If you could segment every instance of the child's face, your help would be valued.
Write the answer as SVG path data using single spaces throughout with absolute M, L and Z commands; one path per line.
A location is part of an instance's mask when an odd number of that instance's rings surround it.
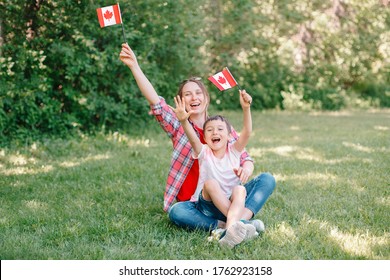
M 185 99 L 186 107 L 187 112 L 191 110 L 196 114 L 204 113 L 206 109 L 207 105 L 207 101 L 205 97 L 205 95 L 202 90 L 197 83 L 193 82 L 189 82 L 184 85 L 184 86 L 182 90 L 182 95 Z
M 214 151 L 222 149 L 225 149 L 230 136 L 229 132 L 228 131 L 226 122 L 225 122 L 221 120 L 213 120 L 208 122 L 207 121 L 204 132 L 204 137 L 205 141 L 210 148 Z

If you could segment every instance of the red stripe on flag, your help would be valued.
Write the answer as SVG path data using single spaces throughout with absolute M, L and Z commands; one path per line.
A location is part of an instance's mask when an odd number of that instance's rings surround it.
M 208 80 L 212 82 L 219 90 L 223 91 L 224 89 L 214 78 L 213 76 L 209 77 Z
M 225 77 L 228 81 L 231 87 L 233 87 L 237 85 L 237 83 L 234 78 L 230 72 L 227 67 L 222 71 L 222 72 Z
M 99 22 L 101 28 L 105 27 L 104 26 L 104 21 L 103 17 L 102 10 L 101 8 L 98 8 L 96 9 Z
M 113 5 L 113 9 L 116 22 L 116 24 L 118 24 L 122 23 L 122 21 L 119 9 L 119 4 L 115 4 L 117 5 Z

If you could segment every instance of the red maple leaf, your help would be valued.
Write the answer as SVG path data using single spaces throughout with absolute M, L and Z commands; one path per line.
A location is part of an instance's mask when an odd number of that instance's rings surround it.
M 110 20 L 112 18 L 113 14 L 113 13 L 108 10 L 106 10 L 105 14 L 104 12 L 104 17 L 108 20 Z
M 226 79 L 222 76 L 219 76 L 217 81 L 221 84 L 225 84 L 226 83 Z

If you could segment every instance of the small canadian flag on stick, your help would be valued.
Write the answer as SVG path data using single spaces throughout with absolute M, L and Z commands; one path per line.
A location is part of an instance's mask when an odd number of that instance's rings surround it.
M 208 80 L 209 80 L 221 91 L 225 90 L 238 86 L 238 84 L 231 73 L 227 67 L 226 67 L 221 71 L 214 75 L 209 77 Z
M 119 4 L 115 4 L 115 5 L 99 8 L 97 8 L 97 14 L 99 22 L 101 28 L 122 23 L 122 20 L 120 11 Z

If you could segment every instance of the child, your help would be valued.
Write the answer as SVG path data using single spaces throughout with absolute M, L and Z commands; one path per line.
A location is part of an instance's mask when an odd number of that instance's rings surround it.
M 200 175 L 198 185 L 194 196 L 199 196 L 199 210 L 205 214 L 220 219 L 226 219 L 226 230 L 219 241 L 221 245 L 230 247 L 232 248 L 244 240 L 252 238 L 258 235 L 254 226 L 250 224 L 240 221 L 245 207 L 246 189 L 241 183 L 237 174 L 237 170 L 240 164 L 240 156 L 245 147 L 248 142 L 252 128 L 252 124 L 250 108 L 252 97 L 244 90 L 240 90 L 240 103 L 244 113 L 243 128 L 240 136 L 237 141 L 232 144 L 229 143 L 231 126 L 225 118 L 218 115 L 207 119 L 203 126 L 205 145 L 201 143 L 194 130 L 188 121 L 189 116 L 194 112 L 191 110 L 186 113 L 185 106 L 186 106 L 184 98 L 175 97 L 176 108 L 174 110 L 178 119 L 181 123 L 193 149 L 192 154 L 194 158 L 199 160 L 200 168 Z

